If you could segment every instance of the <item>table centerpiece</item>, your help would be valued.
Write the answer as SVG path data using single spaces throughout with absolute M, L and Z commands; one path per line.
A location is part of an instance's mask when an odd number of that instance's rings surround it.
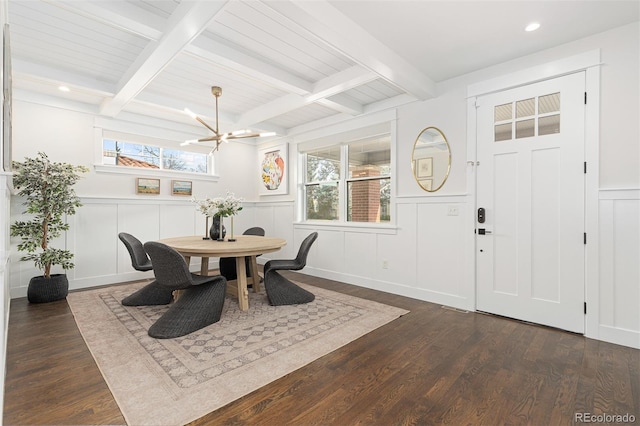
M 226 196 L 212 198 L 208 197 L 202 200 L 195 199 L 191 200 L 196 204 L 198 210 L 206 216 L 207 220 L 207 225 L 209 237 L 206 236 L 202 239 L 213 239 L 219 241 L 224 241 L 226 230 L 223 224 L 223 217 L 231 217 L 231 235 L 228 241 L 236 241 L 234 237 L 233 218 L 238 212 L 242 210 L 242 198 L 235 197 L 234 193 L 227 191 Z M 208 225 L 208 218 L 213 217 L 213 222 L 210 229 Z

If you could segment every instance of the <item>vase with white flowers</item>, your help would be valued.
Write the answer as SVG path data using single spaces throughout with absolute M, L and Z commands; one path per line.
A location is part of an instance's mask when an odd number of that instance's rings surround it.
M 197 210 L 204 214 L 207 218 L 212 217 L 213 221 L 212 225 L 209 231 L 210 238 L 219 241 L 224 241 L 226 230 L 223 224 L 223 217 L 231 217 L 231 236 L 227 241 L 236 241 L 233 237 L 233 218 L 238 212 L 242 210 L 242 198 L 235 197 L 233 193 L 227 191 L 226 196 L 213 198 L 208 197 L 202 200 L 192 199 L 197 206 Z

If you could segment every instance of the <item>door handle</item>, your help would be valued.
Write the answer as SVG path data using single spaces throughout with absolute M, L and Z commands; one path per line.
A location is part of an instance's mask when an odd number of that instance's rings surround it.
M 492 232 L 492 231 L 484 229 L 485 228 L 478 228 L 478 234 L 480 235 L 491 234 Z

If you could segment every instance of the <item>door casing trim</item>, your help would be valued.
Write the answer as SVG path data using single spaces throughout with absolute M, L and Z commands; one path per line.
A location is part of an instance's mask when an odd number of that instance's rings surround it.
M 586 52 L 529 68 L 488 80 L 472 84 L 467 87 L 467 185 L 470 208 L 466 219 L 467 243 L 468 248 L 466 277 L 469 288 L 469 297 L 473 304 L 473 310 L 477 309 L 476 255 L 477 251 L 475 233 L 475 214 L 477 207 L 477 116 L 476 105 L 480 96 L 514 88 L 583 71 L 585 72 L 585 89 L 588 94 L 588 100 L 585 109 L 585 160 L 588 165 L 588 172 L 585 176 L 585 231 L 588 236 L 588 242 L 585 246 L 585 298 L 588 308 L 585 318 L 585 336 L 599 340 L 599 303 L 598 299 L 599 289 L 599 216 L 598 207 L 599 191 L 600 77 L 601 53 L 599 48 Z

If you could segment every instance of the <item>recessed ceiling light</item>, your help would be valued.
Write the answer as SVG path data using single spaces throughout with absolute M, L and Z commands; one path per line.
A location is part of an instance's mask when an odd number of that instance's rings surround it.
M 58 88 L 59 90 L 64 92 L 68 92 L 70 91 L 69 87 L 65 86 L 59 86 Z
M 525 27 L 525 31 L 530 32 L 534 31 L 540 28 L 540 24 L 537 22 L 532 22 Z

